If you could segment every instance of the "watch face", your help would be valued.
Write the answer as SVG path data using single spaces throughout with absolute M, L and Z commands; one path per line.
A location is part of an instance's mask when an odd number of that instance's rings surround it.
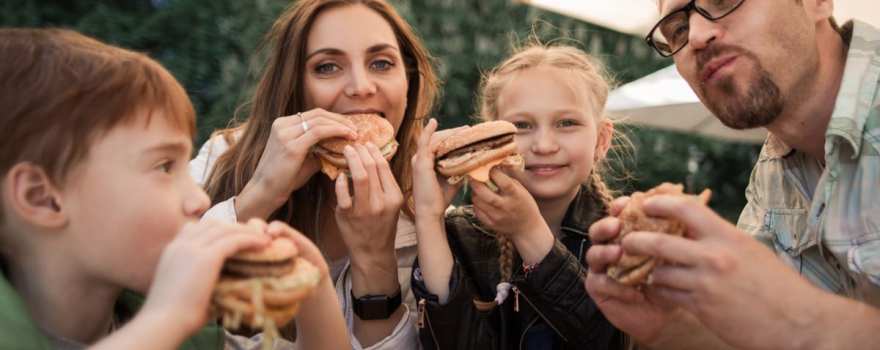
M 388 319 L 401 304 L 401 296 L 399 292 L 391 298 L 385 295 L 369 295 L 357 298 L 352 295 L 353 306 L 353 310 L 356 315 L 363 320 Z
M 368 319 L 387 318 L 391 315 L 388 311 L 389 305 L 388 298 L 384 296 L 379 297 L 375 296 L 372 296 L 368 299 L 360 299 L 360 315 L 362 319 Z

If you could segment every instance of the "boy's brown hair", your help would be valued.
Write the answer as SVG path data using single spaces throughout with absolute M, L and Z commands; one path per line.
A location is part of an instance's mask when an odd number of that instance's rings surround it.
M 0 30 L 0 127 L 0 173 L 4 174 L 17 163 L 29 162 L 43 168 L 49 178 L 59 186 L 63 185 L 69 170 L 85 158 L 96 139 L 120 124 L 135 121 L 140 112 L 147 112 L 149 116 L 145 123 L 156 113 L 162 113 L 171 123 L 191 136 L 195 131 L 194 109 L 183 87 L 158 63 L 145 55 L 109 45 L 70 30 L 8 28 Z

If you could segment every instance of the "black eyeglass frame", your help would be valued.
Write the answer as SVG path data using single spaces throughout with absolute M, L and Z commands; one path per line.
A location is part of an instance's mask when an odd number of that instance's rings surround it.
M 654 26 L 645 38 L 647 45 L 651 47 L 663 57 L 671 57 L 677 53 L 689 43 L 689 39 L 684 42 L 680 47 L 667 54 L 657 46 L 653 38 L 655 31 L 658 30 L 661 24 L 670 17 L 682 12 L 685 12 L 689 21 L 690 17 L 690 12 L 693 11 L 697 13 L 701 16 L 713 22 L 721 19 L 735 12 L 746 0 L 741 0 L 727 12 L 719 16 L 714 17 L 707 11 L 696 5 L 696 0 L 691 0 L 690 2 L 681 8 L 673 11 L 660 19 Z

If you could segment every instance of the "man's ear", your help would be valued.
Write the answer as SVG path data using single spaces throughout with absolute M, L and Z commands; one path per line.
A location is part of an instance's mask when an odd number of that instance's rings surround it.
M 63 209 L 61 202 L 61 193 L 42 167 L 27 162 L 23 162 L 14 165 L 6 174 L 3 180 L 3 195 L 10 211 L 23 221 L 35 226 L 47 228 L 59 228 L 65 226 L 68 221 L 67 214 Z
M 602 118 L 597 124 L 597 141 L 594 156 L 596 161 L 604 160 L 612 144 L 614 129 L 613 123 L 607 118 Z

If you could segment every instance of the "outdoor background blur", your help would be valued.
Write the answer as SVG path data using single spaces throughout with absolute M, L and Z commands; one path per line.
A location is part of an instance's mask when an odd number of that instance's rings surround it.
M 197 148 L 215 129 L 227 126 L 238 108 L 249 101 L 262 61 L 255 54 L 265 32 L 290 1 L 276 0 L 162 0 L 74 1 L 4 0 L 0 6 L 0 26 L 67 27 L 119 46 L 148 53 L 167 67 L 186 88 L 197 110 L 198 135 L 195 144 Z M 608 66 L 618 84 L 623 84 L 670 65 L 671 61 L 655 54 L 639 38 L 605 29 L 570 18 L 506 0 L 390 0 L 403 16 L 413 25 L 436 59 L 436 67 L 443 81 L 443 94 L 435 114 L 443 128 L 469 123 L 475 111 L 475 95 L 481 72 L 489 69 L 507 55 L 515 43 L 525 41 L 533 31 L 545 42 L 558 42 L 577 46 L 601 58 Z M 710 187 L 714 192 L 712 206 L 730 220 L 735 221 L 745 202 L 743 192 L 759 150 L 759 145 L 721 142 L 697 136 L 637 127 L 624 127 L 636 150 L 624 154 L 615 167 L 613 187 L 624 193 L 646 189 L 664 181 L 684 183 L 690 193 Z M 248 108 L 238 110 L 238 118 L 245 119 Z

